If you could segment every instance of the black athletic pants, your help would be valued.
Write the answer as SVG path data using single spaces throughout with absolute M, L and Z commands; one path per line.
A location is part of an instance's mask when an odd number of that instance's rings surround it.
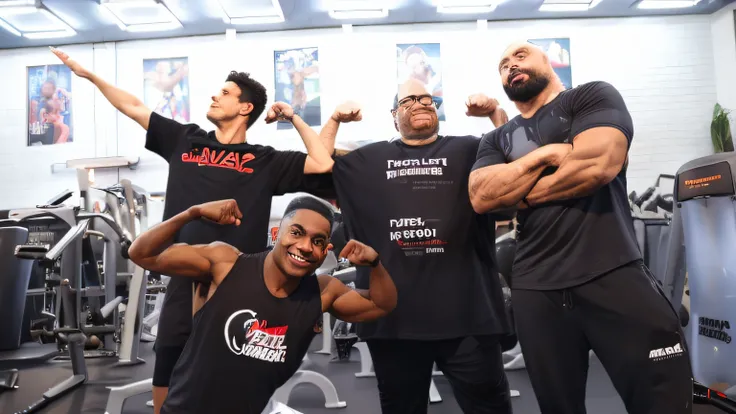
M 692 373 L 685 341 L 678 318 L 667 299 L 661 294 L 656 281 L 640 261 L 619 268 L 588 283 L 568 289 L 551 291 L 512 290 L 512 302 L 517 332 L 529 376 L 542 414 L 586 414 L 585 397 L 589 357 L 589 350 L 593 350 L 609 375 L 629 414 L 692 414 Z
M 449 382 L 459 405 L 465 414 L 512 414 L 509 386 L 504 371 L 500 345 L 494 337 L 468 337 L 452 340 L 428 341 L 378 339 L 366 341 L 371 354 L 377 379 L 381 405 L 383 414 L 427 414 L 432 369 L 435 362 Z

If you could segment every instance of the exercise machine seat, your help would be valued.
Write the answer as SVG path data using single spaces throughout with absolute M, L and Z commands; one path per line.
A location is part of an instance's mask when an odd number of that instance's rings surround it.
M 736 344 L 732 343 L 733 325 L 736 321 L 736 201 L 736 154 L 729 152 L 700 158 L 683 165 L 677 173 L 674 198 L 676 203 L 675 214 L 679 213 L 683 233 L 690 294 L 690 308 L 692 325 L 689 342 L 695 380 L 710 388 L 733 389 L 736 384 Z
M 0 314 L 4 320 L 3 327 L 0 331 L 0 351 L 14 350 L 20 348 L 23 316 L 25 308 L 27 290 L 31 274 L 32 260 L 19 259 L 15 257 L 15 250 L 16 246 L 25 244 L 28 239 L 28 231 L 25 227 L 12 226 L 0 228 Z

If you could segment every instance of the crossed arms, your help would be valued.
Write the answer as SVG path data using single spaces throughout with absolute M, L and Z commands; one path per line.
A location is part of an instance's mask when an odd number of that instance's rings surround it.
M 619 129 L 612 127 L 596 127 L 584 131 L 576 136 L 571 144 L 551 144 L 543 146 L 510 163 L 491 165 L 477 169 L 471 173 L 469 181 L 469 196 L 474 209 L 479 214 L 516 207 L 523 208 L 553 201 L 576 198 L 586 196 L 612 181 L 621 171 L 627 159 L 628 141 L 626 137 Z M 555 172 L 540 178 L 543 171 L 549 167 L 558 167 Z

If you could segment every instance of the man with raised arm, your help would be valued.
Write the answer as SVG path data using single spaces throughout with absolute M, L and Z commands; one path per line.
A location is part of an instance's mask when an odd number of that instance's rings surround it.
M 629 413 L 679 414 L 692 413 L 692 376 L 679 319 L 643 262 L 633 227 L 626 187 L 627 156 L 634 134 L 632 119 L 620 93 L 607 82 L 591 82 L 566 90 L 554 72 L 547 55 L 532 43 L 520 42 L 506 48 L 498 67 L 504 89 L 521 114 L 483 138 L 469 182 L 469 194 L 474 209 L 479 213 L 518 207 L 517 248 L 511 278 L 512 302 L 517 332 L 526 365 L 542 414 L 586 414 L 585 395 L 590 349 L 594 351 L 611 378 Z
M 135 96 L 109 83 L 83 67 L 62 51 L 52 48 L 52 52 L 77 75 L 92 82 L 116 109 L 139 124 L 147 131 L 145 148 L 164 158 L 169 165 L 169 171 L 163 219 L 170 218 L 194 205 L 215 200 L 235 198 L 247 218 L 243 226 L 222 227 L 203 221 L 195 221 L 183 227 L 177 235 L 177 241 L 193 244 L 206 244 L 218 240 L 231 244 L 244 253 L 256 253 L 265 250 L 272 196 L 301 191 L 305 174 L 316 174 L 329 171 L 333 163 L 331 155 L 321 143 L 318 135 L 285 103 L 276 103 L 267 112 L 266 123 L 282 119 L 290 121 L 302 137 L 308 153 L 289 151 L 279 151 L 269 146 L 253 145 L 246 141 L 246 132 L 264 111 L 267 103 L 266 89 L 246 73 L 233 71 L 227 77 L 221 89 L 213 97 L 206 117 L 217 129 L 208 132 L 193 123 L 184 125 L 153 112 Z M 159 328 L 155 345 L 156 357 L 153 381 L 154 410 L 157 414 L 166 395 L 171 370 L 179 357 L 190 333 L 193 306 L 192 295 L 192 280 L 173 276 L 169 283 L 159 322 Z
M 140 235 L 130 247 L 129 254 L 135 263 L 151 271 L 211 282 L 208 301 L 195 315 L 192 333 L 173 371 L 169 392 L 161 412 L 177 414 L 226 413 L 260 414 L 277 388 L 284 384 L 298 369 L 314 336 L 321 331 L 322 312 L 330 312 L 338 318 L 351 322 L 371 320 L 387 315 L 396 306 L 397 290 L 374 249 L 354 240 L 349 241 L 339 254 L 355 265 L 367 267 L 370 273 L 370 289 L 360 294 L 329 275 L 315 276 L 332 246 L 329 237 L 334 218 L 332 207 L 315 198 L 307 196 L 294 199 L 286 208 L 273 250 L 246 255 L 231 245 L 220 242 L 196 245 L 174 242 L 176 234 L 188 223 L 206 220 L 218 226 L 241 227 L 249 218 L 241 213 L 236 200 L 222 200 L 191 207 Z
M 398 308 L 387 317 L 358 325 L 358 336 L 367 342 L 375 368 L 382 412 L 386 414 L 426 414 L 432 369 L 435 362 L 450 383 L 459 406 L 467 414 L 507 414 L 512 412 L 509 387 L 503 366 L 500 341 L 509 331 L 499 279 L 494 263 L 493 217 L 474 213 L 467 192 L 467 181 L 481 139 L 476 136 L 441 136 L 437 110 L 441 102 L 418 81 L 410 80 L 401 86 L 391 111 L 400 139 L 371 143 L 335 159 L 333 177 L 344 221 L 351 237 L 371 245 L 379 252 L 399 291 Z M 477 94 L 467 101 L 468 115 L 488 117 L 498 127 L 506 121 L 506 115 L 495 100 Z M 362 114 L 358 107 L 342 104 L 321 132 L 326 146 L 332 151 L 339 123 L 359 120 Z M 364 287 L 368 276 L 359 268 L 357 285 Z

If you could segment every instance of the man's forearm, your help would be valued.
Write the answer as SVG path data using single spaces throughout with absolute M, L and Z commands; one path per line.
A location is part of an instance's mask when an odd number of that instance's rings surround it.
M 563 162 L 555 173 L 541 178 L 532 188 L 526 198 L 527 202 L 532 206 L 548 202 L 583 197 L 591 194 L 599 188 L 607 183 L 604 178 L 600 173 L 600 168 L 592 161 L 586 163 L 579 161 Z
M 91 74 L 89 79 L 100 91 L 111 104 L 117 109 L 122 112 L 127 116 L 132 116 L 127 112 L 130 108 L 144 105 L 142 101 L 133 95 L 109 83 L 95 74 Z
M 606 127 L 588 129 L 576 137 L 569 153 L 559 164 L 559 168 L 554 173 L 539 180 L 531 190 L 526 199 L 531 206 L 542 203 L 584 197 L 591 194 L 614 179 L 626 165 L 627 159 L 628 141 L 620 130 Z
M 331 117 L 324 126 L 320 132 L 320 139 L 322 143 L 327 150 L 329 154 L 333 154 L 335 151 L 335 145 L 336 135 L 338 131 L 340 124 Z
M 156 225 L 136 238 L 129 250 L 131 257 L 147 258 L 160 255 L 167 248 L 172 245 L 174 238 L 178 231 L 188 223 L 200 217 L 196 207 L 193 207 L 177 215 Z
M 369 294 L 370 298 L 376 306 L 386 312 L 390 312 L 396 307 L 397 301 L 397 291 L 394 283 L 387 271 L 380 262 L 376 267 L 371 270 L 370 275 L 370 279 Z
M 499 107 L 489 116 L 494 126 L 494 127 L 498 128 L 504 125 L 508 122 L 508 116 L 505 110 Z
M 511 163 L 495 165 L 476 170 L 471 173 L 469 183 L 469 196 L 474 209 L 479 214 L 515 207 L 527 195 L 539 178 L 541 174 L 551 163 L 546 151 L 542 147 Z
M 334 163 L 332 159 L 332 154 L 322 143 L 319 135 L 299 116 L 295 115 L 292 120 L 292 123 L 300 135 L 305 145 L 308 154 L 325 172 L 329 171 Z

